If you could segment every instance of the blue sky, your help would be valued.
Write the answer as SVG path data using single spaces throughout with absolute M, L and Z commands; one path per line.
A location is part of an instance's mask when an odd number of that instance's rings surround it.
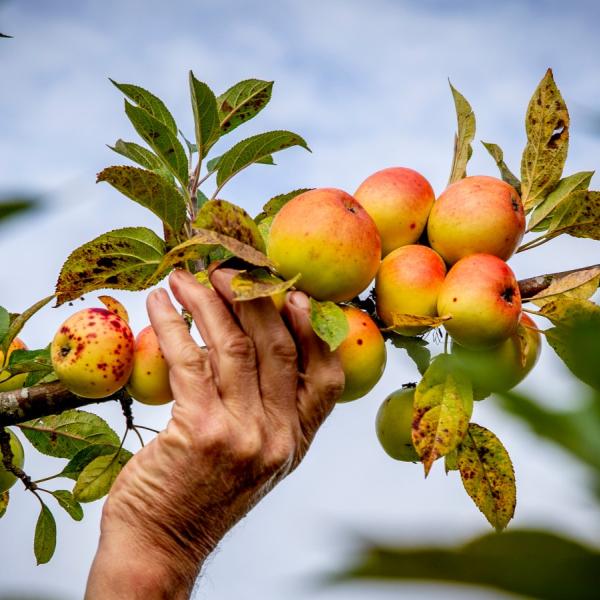
M 8 265 L 0 291 L 0 304 L 17 311 L 51 291 L 60 266 L 72 248 L 110 229 L 131 225 L 158 226 L 154 217 L 107 186 L 94 184 L 96 172 L 121 160 L 106 147 L 118 138 L 135 139 L 123 112 L 122 97 L 106 78 L 139 84 L 162 96 L 186 133 L 192 131 L 187 82 L 189 68 L 219 92 L 242 78 L 275 79 L 272 102 L 256 121 L 225 138 L 222 148 L 245 135 L 284 127 L 305 136 L 314 153 L 293 149 L 277 156 L 278 167 L 253 166 L 225 188 L 222 195 L 255 213 L 270 196 L 302 186 L 334 186 L 351 192 L 372 172 L 391 165 L 409 166 L 425 174 L 439 194 L 448 177 L 455 120 L 447 78 L 470 100 L 478 119 L 477 139 L 500 143 L 513 170 L 517 170 L 524 139 L 523 117 L 530 95 L 549 65 L 571 109 L 572 123 L 568 172 L 593 169 L 600 164 L 600 139 L 589 134 L 588 109 L 597 107 L 600 89 L 600 37 L 596 34 L 600 7 L 596 2 L 425 2 L 330 0 L 255 2 L 60 1 L 0 2 L 0 31 L 16 36 L 0 43 L 0 190 L 33 190 L 44 194 L 45 211 L 2 232 L 0 252 Z M 246 597 L 330 600 L 364 598 L 365 589 L 318 591 L 304 589 L 308 576 L 337 565 L 347 550 L 345 530 L 413 539 L 458 541 L 487 528 L 455 479 L 448 479 L 438 470 L 425 482 L 418 467 L 394 463 L 379 450 L 373 431 L 373 418 L 382 398 L 402 383 L 416 379 L 415 369 L 402 353 L 391 353 L 384 379 L 366 399 L 337 409 L 323 430 L 306 462 L 225 539 L 201 583 L 198 598 L 217 600 Z M 582 488 L 583 474 L 556 450 L 531 437 L 488 402 L 477 406 L 477 421 L 495 430 L 509 448 L 516 466 L 520 496 L 515 525 L 547 524 L 591 540 L 598 534 L 596 517 Z M 12 566 L 0 572 L 0 589 L 48 590 L 63 598 L 79 598 L 97 538 L 100 503 L 86 507 L 86 521 L 77 525 L 59 515 L 59 544 L 54 561 L 36 569 L 31 550 L 35 503 L 23 493 L 15 494 L 11 514 L 0 522 L 0 539 L 11 539 L 11 545 L 0 544 L 0 564 Z M 598 262 L 598 249 L 588 241 L 568 239 L 519 256 L 510 263 L 520 277 Z M 563 368 L 547 346 L 540 366 L 524 386 L 539 391 L 550 405 L 566 405 L 575 401 Z M 45 345 L 70 309 L 66 307 L 38 314 L 24 335 L 31 347 Z M 405 586 L 400 594 L 382 587 L 372 598 L 450 598 L 453 593 L 434 586 Z M 119 294 L 128 305 L 135 328 L 145 326 L 144 294 Z M 495 166 L 477 141 L 469 173 L 495 174 Z M 140 420 L 159 427 L 168 416 L 168 409 L 140 410 Z M 29 453 L 31 471 L 46 474 L 56 463 Z M 117 409 L 104 407 L 100 412 L 120 428 Z M 455 596 L 482 598 L 482 593 L 458 590 Z

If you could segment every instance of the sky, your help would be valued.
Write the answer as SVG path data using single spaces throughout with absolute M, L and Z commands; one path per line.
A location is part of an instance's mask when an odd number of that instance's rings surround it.
M 449 174 L 455 117 L 447 79 L 469 99 L 477 115 L 477 136 L 469 174 L 497 174 L 479 140 L 501 144 L 508 163 L 516 172 L 525 140 L 523 121 L 528 99 L 547 68 L 551 67 L 573 117 L 567 173 L 596 168 L 600 162 L 600 138 L 592 134 L 589 114 L 600 96 L 600 41 L 597 32 L 600 5 L 592 1 L 512 2 L 344 0 L 258 2 L 106 1 L 0 2 L 0 30 L 15 37 L 0 44 L 0 190 L 40 194 L 45 209 L 2 230 L 0 249 L 5 272 L 0 285 L 0 304 L 15 312 L 51 292 L 61 265 L 72 249 L 110 229 L 134 225 L 159 226 L 155 217 L 105 184 L 94 184 L 97 171 L 123 161 L 106 147 L 119 138 L 136 139 L 123 111 L 123 99 L 107 78 L 145 86 L 164 100 L 189 138 L 193 130 L 187 83 L 189 69 L 219 93 L 239 80 L 254 77 L 275 81 L 272 102 L 258 118 L 221 141 L 215 153 L 245 136 L 272 129 L 290 129 L 305 137 L 313 153 L 294 148 L 276 156 L 277 167 L 252 166 L 223 189 L 223 196 L 255 214 L 270 196 L 300 187 L 338 187 L 352 193 L 369 174 L 389 166 L 408 166 L 427 177 L 439 195 Z M 374 432 L 374 416 L 383 398 L 403 383 L 417 380 L 417 371 L 402 351 L 390 352 L 385 376 L 366 398 L 337 408 L 323 427 L 304 463 L 227 536 L 207 565 L 195 597 L 204 600 L 259 597 L 263 600 L 350 600 L 361 598 L 504 598 L 501 594 L 429 585 L 314 588 L 316 577 L 342 564 L 352 551 L 355 534 L 404 542 L 456 542 L 487 531 L 487 524 L 463 491 L 459 480 L 436 469 L 426 482 L 418 466 L 394 462 L 380 450 Z M 544 525 L 591 542 L 599 535 L 599 524 L 580 469 L 558 450 L 530 435 L 522 426 L 499 411 L 492 399 L 476 405 L 474 420 L 495 431 L 509 449 L 516 469 L 519 499 L 514 526 Z M 80 598 L 97 541 L 101 501 L 85 506 L 86 520 L 76 524 L 57 510 L 58 548 L 51 564 L 36 568 L 31 546 L 37 509 L 30 494 L 16 490 L 7 516 L 0 521 L 0 595 L 16 590 L 63 599 Z M 517 256 L 510 263 L 519 278 L 599 262 L 593 243 L 569 238 Z M 579 401 L 563 366 L 546 345 L 540 364 L 523 386 L 553 407 L 570 406 Z M 22 333 L 30 347 L 44 347 L 72 308 L 67 306 L 40 312 Z M 128 306 L 135 331 L 147 324 L 143 293 L 114 293 Z M 27 469 L 40 476 L 57 470 L 57 460 L 39 456 L 28 446 Z M 164 426 L 170 409 L 140 407 L 139 422 L 156 427 Z M 116 406 L 97 409 L 121 432 L 123 426 Z M 92 294 L 81 307 L 95 304 Z

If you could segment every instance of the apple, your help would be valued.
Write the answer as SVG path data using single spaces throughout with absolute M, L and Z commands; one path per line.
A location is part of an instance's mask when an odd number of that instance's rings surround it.
M 394 167 L 381 170 L 368 177 L 357 189 L 354 196 L 374 220 L 381 236 L 383 257 L 401 246 L 415 243 L 421 235 L 426 225 L 429 214 L 435 199 L 434 191 L 428 181 L 420 174 L 412 169 L 401 167 Z
M 345 387 L 339 402 L 345 402 L 357 399 L 364 396 L 374 387 L 381 377 L 385 368 L 387 354 L 383 337 L 377 326 L 370 316 L 358 308 L 350 306 L 341 307 L 347 318 L 349 326 L 349 334 L 339 347 L 338 351 L 345 377 Z
M 24 464 L 24 452 L 22 444 L 16 435 L 11 430 L 6 429 L 10 437 L 10 445 L 13 455 L 12 464 L 17 467 L 22 469 Z M 0 447 L 0 494 L 9 489 L 17 481 L 17 477 L 11 472 L 4 467 L 2 451 Z
M 381 240 L 374 222 L 361 205 L 351 196 L 342 190 L 331 188 L 323 188 L 305 192 L 295 197 L 282 207 L 275 217 L 269 231 L 268 255 L 284 278 L 289 279 L 300 273 L 301 277 L 295 286 L 318 300 L 330 300 L 336 302 L 349 301 L 367 288 L 375 276 L 381 257 Z
M 407 245 L 396 249 L 384 258 L 377 273 L 375 286 L 377 314 L 388 327 L 392 327 L 394 324 L 393 313 L 423 316 L 436 316 L 438 295 L 446 274 L 446 265 L 437 253 L 428 247 L 419 245 Z M 399 333 L 410 336 L 418 335 L 426 331 L 427 327 L 407 326 L 394 329 Z
M 382 447 L 389 456 L 397 460 L 411 462 L 415 462 L 420 460 L 412 440 L 412 424 L 413 418 L 414 388 L 403 388 L 394 392 L 387 397 L 379 408 L 376 418 L 376 433 Z
M 473 385 L 475 398 L 482 399 L 495 392 L 507 391 L 523 381 L 538 361 L 541 350 L 541 336 L 534 322 L 527 314 L 523 313 L 516 332 L 499 345 L 491 349 L 474 351 L 466 349 L 456 343 L 452 343 L 452 354 L 456 356 L 462 368 L 469 377 Z
M 451 320 L 444 322 L 444 327 L 456 342 L 469 349 L 491 348 L 498 345 L 515 333 L 521 313 L 521 299 L 517 281 L 510 267 L 498 257 L 488 254 L 474 254 L 461 259 L 450 269 L 441 287 L 437 303 L 438 315 L 443 316 L 450 316 Z
M 0 371 L 0 392 L 10 391 L 22 388 L 27 377 L 27 373 L 18 374 L 11 377 L 11 374 L 6 370 Z M 27 348 L 23 341 L 19 338 L 14 338 L 8 349 L 7 356 L 7 362 L 14 350 L 22 349 L 26 350 Z M 0 368 L 4 363 L 4 354 L 0 349 Z
M 51 343 L 51 356 L 54 370 L 62 383 L 74 394 L 87 398 L 103 398 L 115 393 L 127 383 L 133 367 L 134 337 L 127 323 L 114 313 L 102 308 L 88 308 L 71 315 L 60 327 Z
M 523 236 L 525 229 L 525 216 L 521 200 L 517 192 L 511 185 L 497 178 L 486 176 L 470 176 L 451 184 L 441 195 L 434 204 L 430 214 L 427 229 L 430 246 L 441 255 L 448 264 L 453 264 L 463 257 L 478 253 L 491 254 L 506 261 L 516 250 Z
M 136 337 L 133 361 L 133 367 L 127 388 L 132 397 L 143 404 L 156 405 L 168 403 L 174 398 L 170 387 L 168 366 L 160 349 L 158 339 L 152 327 L 147 325 Z

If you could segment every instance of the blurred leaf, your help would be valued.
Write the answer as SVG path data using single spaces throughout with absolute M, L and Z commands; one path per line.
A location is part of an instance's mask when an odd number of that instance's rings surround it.
M 9 491 L 7 490 L 1 493 L 0 494 L 0 518 L 2 518 L 6 513 L 10 497 L 9 495 Z
M 472 154 L 472 148 L 471 144 L 474 138 L 476 129 L 475 115 L 468 101 L 449 83 L 452 93 L 456 110 L 458 127 L 458 131 L 455 137 L 454 153 L 451 171 L 448 184 L 453 183 L 465 177 L 467 164 Z
M 415 390 L 412 429 L 412 437 L 413 443 L 423 463 L 426 477 L 435 460 L 453 451 L 465 436 L 473 406 L 473 395 L 471 385 L 467 378 L 459 371 L 450 356 L 443 354 L 434 359 Z
M 90 291 L 106 288 L 133 290 L 140 290 L 148 287 L 147 280 L 153 274 L 163 258 L 166 249 L 164 241 L 151 230 L 143 227 L 116 229 L 98 237 L 74 250 L 63 265 L 56 286 L 57 306 L 74 299 Z
M 39 208 L 39 204 L 37 199 L 30 197 L 6 197 L 0 199 L 0 222 L 33 210 Z
M 564 233 L 576 237 L 600 240 L 600 192 L 596 191 L 587 191 L 583 190 L 569 194 L 560 206 L 561 210 L 555 213 L 548 227 L 548 233 L 555 236 Z
M 304 139 L 298 135 L 288 131 L 272 131 L 253 136 L 239 142 L 224 154 L 221 158 L 217 174 L 217 185 L 220 190 L 231 178 L 250 165 L 262 160 L 274 153 L 295 146 L 299 146 L 310 151 Z
M 80 502 L 92 502 L 102 497 L 108 493 L 113 483 L 120 472 L 132 455 L 128 450 L 121 449 L 118 453 L 97 457 L 85 466 L 78 478 L 73 491 L 74 498 Z
M 253 220 L 243 208 L 224 200 L 210 200 L 203 205 L 199 211 L 196 219 L 194 222 L 194 227 L 214 231 L 236 239 L 243 243 L 253 247 L 261 252 L 265 253 L 265 245 L 263 239 L 257 226 Z
M 408 355 L 414 362 L 420 374 L 423 375 L 428 368 L 431 361 L 431 354 L 426 341 L 420 338 L 404 336 L 393 333 L 387 333 L 386 336 L 396 348 L 400 348 L 405 349 Z
M 587 299 L 591 297 L 598 288 L 600 277 L 600 266 L 565 274 L 560 276 L 555 276 L 547 288 L 535 295 L 527 299 L 539 306 L 546 304 L 551 300 L 555 300 L 557 296 L 579 299 Z
M 216 98 L 209 86 L 195 78 L 191 70 L 189 76 L 190 89 L 195 127 L 196 145 L 200 158 L 203 159 L 212 145 L 220 137 L 220 125 Z
M 105 169 L 97 175 L 97 182 L 107 182 L 123 194 L 151 211 L 165 224 L 171 227 L 174 232 L 178 232 L 184 224 L 186 217 L 186 203 L 184 198 L 175 186 L 159 175 L 149 170 L 127 166 L 113 166 Z
M 114 314 L 118 316 L 127 323 L 129 323 L 129 317 L 128 313 L 126 309 L 122 303 L 116 299 L 110 296 L 106 295 L 99 295 L 98 298 L 106 308 L 108 310 Z
M 305 192 L 310 191 L 315 188 L 300 188 L 287 193 L 278 195 L 270 199 L 263 207 L 262 212 L 254 220 L 259 223 L 268 217 L 274 217 L 285 204 L 297 196 Z
M 54 295 L 50 295 L 35 303 L 23 312 L 14 316 L 11 320 L 8 330 L 3 337 L 0 345 L 0 349 L 6 357 L 8 348 L 14 339 L 20 332 L 28 320 L 51 301 L 54 297 Z
M 565 178 L 561 179 L 556 187 L 535 209 L 529 218 L 528 231 L 544 231 L 549 227 L 552 215 L 571 193 L 576 191 L 587 190 L 594 172 L 579 172 Z
M 98 444 L 119 445 L 119 439 L 117 435 L 102 418 L 92 413 L 79 410 L 69 410 L 57 415 L 52 415 L 19 424 L 19 428 L 38 451 L 49 456 L 71 459 L 82 449 L 90 445 Z
M 521 165 L 522 199 L 525 211 L 528 212 L 540 204 L 557 185 L 561 177 L 568 150 L 570 118 L 566 105 L 554 81 L 552 70 L 548 69 L 544 77 L 536 89 L 529 103 L 526 116 L 526 125 L 527 143 L 523 153 Z
M 263 297 L 268 297 L 285 292 L 291 288 L 296 282 L 300 278 L 300 274 L 290 280 L 284 281 L 263 268 L 250 271 L 243 271 L 235 275 L 231 281 L 231 285 L 235 300 L 242 301 L 251 300 Z
M 516 486 L 513 466 L 507 451 L 497 437 L 490 431 L 474 423 L 470 423 L 465 437 L 458 447 L 457 461 L 463 484 L 465 489 L 476 505 L 493 527 L 498 531 L 502 531 L 513 518 L 516 504 Z
M 0 34 L 0 38 L 8 38 L 12 39 L 14 37 L 12 36 L 1 33 Z
M 317 336 L 327 343 L 331 351 L 335 351 L 348 335 L 349 331 L 349 326 L 347 318 L 342 309 L 334 303 L 329 301 L 319 302 L 310 297 L 310 308 L 311 306 L 310 319 L 311 325 Z
M 77 452 L 70 460 L 61 472 L 60 476 L 76 480 L 81 472 L 91 461 L 100 456 L 105 456 L 110 454 L 114 455 L 118 450 L 118 446 L 107 444 L 97 443 L 85 447 Z
M 48 563 L 54 554 L 56 543 L 56 522 L 51 512 L 46 505 L 42 502 L 41 510 L 36 525 L 34 543 L 34 551 L 36 559 L 38 565 Z
M 223 134 L 229 133 L 243 123 L 254 117 L 266 106 L 270 99 L 273 85 L 273 81 L 264 81 L 253 79 L 249 79 L 237 83 L 217 98 L 219 110 L 220 126 Z
M 592 600 L 596 595 L 600 582 L 600 553 L 584 546 L 573 540 L 543 531 L 511 530 L 500 535 L 493 533 L 475 539 L 469 543 L 455 548 L 434 547 L 428 548 L 391 548 L 373 544 L 363 547 L 353 566 L 335 577 L 335 581 L 370 579 L 394 581 L 419 580 L 448 582 L 488 587 L 532 598 L 542 598 L 546 600 Z
M 54 497 L 62 508 L 76 521 L 81 521 L 83 517 L 83 510 L 80 504 L 75 499 L 70 491 L 66 490 L 56 490 L 51 492 Z
M 514 187 L 520 195 L 521 193 L 521 184 L 517 177 L 513 174 L 504 161 L 503 151 L 498 145 L 486 142 L 482 142 L 483 145 L 495 161 L 501 175 L 503 181 Z

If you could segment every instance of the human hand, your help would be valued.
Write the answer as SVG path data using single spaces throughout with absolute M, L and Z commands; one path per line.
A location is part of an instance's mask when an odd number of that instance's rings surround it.
M 234 271 L 223 269 L 211 274 L 214 291 L 198 283 L 191 274 L 176 270 L 169 279 L 174 297 L 190 312 L 207 348 L 201 348 L 192 338 L 187 326 L 163 289 L 149 295 L 147 304 L 149 315 L 170 370 L 170 382 L 174 397 L 172 416 L 166 428 L 131 459 L 115 482 L 104 506 L 99 547 L 90 575 L 86 596 L 87 600 L 121 598 L 188 598 L 202 563 L 226 532 L 301 461 L 317 431 L 343 390 L 344 376 L 337 357 L 314 333 L 309 322 L 309 301 L 302 292 L 291 292 L 287 297 L 283 312 L 288 328 L 270 298 L 234 303 L 230 287 Z

